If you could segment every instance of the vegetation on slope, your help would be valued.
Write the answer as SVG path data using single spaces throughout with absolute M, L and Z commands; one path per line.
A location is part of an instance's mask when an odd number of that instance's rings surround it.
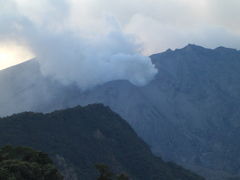
M 110 110 L 110 109 L 99 104 L 83 107 L 78 107 L 61 111 L 57 111 L 49 114 L 33 113 L 23 113 L 0 119 L 0 145 L 10 144 L 15 145 L 19 145 L 32 147 L 48 153 L 53 158 L 55 162 L 62 171 L 65 178 L 73 180 L 78 179 L 90 180 L 97 179 L 98 174 L 94 167 L 95 163 L 103 163 L 112 167 L 114 173 L 125 172 L 133 179 L 142 180 L 176 180 L 201 180 L 202 178 L 174 164 L 165 162 L 152 154 L 148 146 L 141 140 L 127 123 L 118 115 Z
M 33 150 L 34 149 L 23 147 L 18 147 L 6 146 L 0 149 L 0 179 L 3 180 L 63 180 L 63 178 L 53 164 L 53 163 L 50 159 L 47 154 Z

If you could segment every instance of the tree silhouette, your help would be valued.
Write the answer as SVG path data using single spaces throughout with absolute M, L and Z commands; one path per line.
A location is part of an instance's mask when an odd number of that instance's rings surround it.
M 111 172 L 110 168 L 107 165 L 103 164 L 96 164 L 95 166 L 98 171 L 100 175 L 97 179 L 98 180 L 129 180 L 128 176 L 126 174 L 122 173 L 118 175 L 115 174 Z
M 97 180 L 112 180 L 113 174 L 110 170 L 108 166 L 104 164 L 96 164 L 96 169 L 99 171 L 100 175 Z
M 0 148 L 0 179 L 3 180 L 44 180 L 63 180 L 63 178 L 53 164 L 52 160 L 48 157 L 48 155 L 42 152 L 36 151 L 30 148 L 24 147 L 20 147 L 4 146 L 6 147 Z

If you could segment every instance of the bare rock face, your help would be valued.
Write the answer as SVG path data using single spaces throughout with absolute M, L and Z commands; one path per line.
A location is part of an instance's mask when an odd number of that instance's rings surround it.
M 88 91 L 82 92 L 74 85 L 66 87 L 52 80 L 41 75 L 37 62 L 33 61 L 0 72 L 0 92 L 4 94 L 0 99 L 0 103 L 3 107 L 0 111 L 2 115 L 28 110 L 45 112 L 60 108 L 71 107 L 78 104 L 84 105 L 94 103 L 102 103 L 109 106 L 127 120 L 142 138 L 151 146 L 152 150 L 155 154 L 160 155 L 166 160 L 171 160 L 197 171 L 205 175 L 209 178 L 219 179 L 223 177 L 230 177 L 240 175 L 240 142 L 238 138 L 240 134 L 240 52 L 236 50 L 222 47 L 215 49 L 208 49 L 194 45 L 189 45 L 182 49 L 170 50 L 163 53 L 152 55 L 151 58 L 153 62 L 160 71 L 153 81 L 143 87 L 137 87 L 126 81 L 116 81 L 105 84 Z

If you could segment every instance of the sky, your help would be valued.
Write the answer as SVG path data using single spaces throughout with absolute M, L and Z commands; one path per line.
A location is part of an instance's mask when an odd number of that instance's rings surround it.
M 34 36 L 46 40 L 55 39 L 47 34 L 64 34 L 65 38 L 69 34 L 73 34 L 83 40 L 90 41 L 97 38 L 99 43 L 107 40 L 100 38 L 110 32 L 117 30 L 123 35 L 132 39 L 134 46 L 138 46 L 139 53 L 146 56 L 156 53 L 164 51 L 169 48 L 174 49 L 181 48 L 190 43 L 212 48 L 223 46 L 240 49 L 240 0 L 131 0 L 123 0 L 119 1 L 105 0 L 21 0 L 0 0 L 0 69 L 2 69 L 39 55 L 36 51 L 37 46 L 32 49 L 33 43 L 30 39 Z M 97 48 L 102 49 L 99 45 Z

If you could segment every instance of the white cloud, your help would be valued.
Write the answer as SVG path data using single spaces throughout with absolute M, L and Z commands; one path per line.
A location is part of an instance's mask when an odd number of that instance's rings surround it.
M 201 37 L 206 40 L 205 44 L 210 47 L 221 45 L 229 45 L 232 47 L 239 48 L 239 44 L 235 41 L 231 44 L 227 37 L 232 36 L 237 38 L 240 34 L 240 10 L 239 12 L 240 4 L 239 0 L 155 0 L 123 0 L 119 1 L 105 0 L 33 0 L 15 0 L 21 12 L 35 22 L 56 28 L 67 27 L 71 27 L 71 30 L 81 31 L 81 35 L 90 36 L 96 33 L 109 31 L 109 26 L 103 20 L 106 15 L 115 17 L 119 22 L 125 32 L 129 32 L 137 36 L 145 45 L 145 52 L 151 53 L 164 50 L 168 48 L 174 48 L 182 46 L 188 43 L 199 43 L 197 36 Z M 219 31 L 222 31 L 221 36 L 214 39 L 210 38 L 212 41 L 208 43 L 209 35 L 214 35 L 213 30 L 216 29 L 216 34 L 220 34 Z M 3 4 L 9 0 L 2 0 Z M 209 28 L 210 32 L 205 31 Z
M 72 19 L 75 25 L 78 24 L 82 28 L 86 28 L 90 32 L 94 32 L 95 30 L 104 31 L 106 28 L 100 19 L 107 14 L 114 16 L 122 26 L 125 32 L 134 34 L 144 45 L 145 52 L 149 54 L 162 51 L 168 48 L 178 48 L 190 43 L 194 43 L 214 48 L 214 47 L 223 45 L 238 48 L 240 48 L 238 40 L 240 33 L 240 24 L 237 22 L 240 22 L 240 2 L 237 0 L 175 0 L 123 0 L 119 1 L 103 0 L 71 0 L 70 6 L 72 9 Z

